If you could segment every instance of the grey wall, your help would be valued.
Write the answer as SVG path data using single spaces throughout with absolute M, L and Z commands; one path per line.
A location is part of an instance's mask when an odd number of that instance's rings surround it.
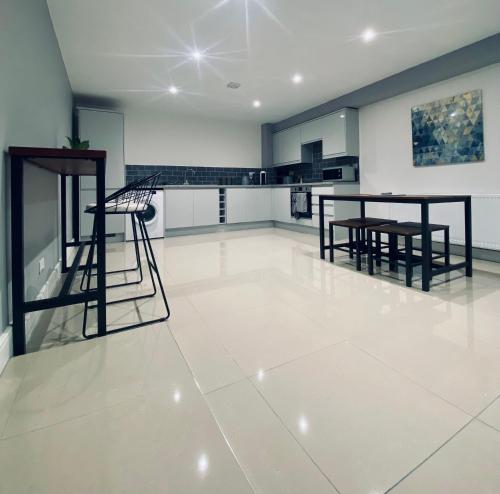
M 61 146 L 66 135 L 71 135 L 72 93 L 45 0 L 0 0 L 0 144 L 3 150 L 0 169 L 0 333 L 8 323 L 8 280 L 9 210 L 8 205 L 10 194 L 8 162 L 5 153 L 9 145 L 50 147 Z M 27 288 L 28 297 L 35 296 L 46 281 L 58 259 L 57 235 L 58 231 L 57 176 L 33 167 L 27 167 L 25 178 L 26 207 L 25 220 L 25 241 Z M 46 268 L 42 275 L 38 275 L 38 260 L 42 254 L 45 258 Z

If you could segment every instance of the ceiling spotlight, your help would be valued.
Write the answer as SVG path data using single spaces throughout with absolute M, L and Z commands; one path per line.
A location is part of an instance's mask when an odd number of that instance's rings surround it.
M 363 32 L 361 36 L 364 42 L 368 42 L 367 43 L 372 41 L 376 38 L 377 34 L 373 29 L 369 28 Z
M 191 54 L 191 56 L 195 61 L 199 61 L 203 58 L 203 54 L 199 51 L 198 50 L 194 50 Z
M 298 84 L 302 83 L 303 81 L 303 77 L 302 75 L 297 73 L 298 74 L 294 74 L 292 78 L 293 83 Z
M 253 100 L 253 106 L 254 108 L 258 108 L 261 107 L 261 102 L 259 100 L 255 100 L 254 102 Z
M 173 85 L 168 88 L 169 93 L 174 95 L 177 94 L 178 94 L 179 90 L 176 86 Z

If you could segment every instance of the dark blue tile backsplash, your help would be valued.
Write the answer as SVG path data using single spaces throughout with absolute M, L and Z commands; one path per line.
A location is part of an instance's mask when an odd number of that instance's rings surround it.
M 261 168 L 216 167 L 161 165 L 146 165 L 126 165 L 126 179 L 128 183 L 156 173 L 161 172 L 160 185 L 177 185 L 184 184 L 186 180 L 193 185 L 237 185 L 242 184 L 243 176 L 248 176 L 253 171 L 253 183 L 258 185 Z M 278 184 L 283 183 L 284 177 L 291 175 L 293 182 L 318 182 L 322 181 L 322 169 L 341 164 L 357 164 L 358 158 L 349 157 L 341 158 L 322 159 L 322 142 L 312 143 L 313 163 L 291 165 L 264 169 L 267 173 L 267 184 Z
M 243 176 L 248 176 L 252 171 L 254 174 L 254 183 L 258 184 L 261 168 L 213 167 L 209 167 L 193 166 L 193 167 L 166 165 L 126 165 L 126 179 L 128 183 L 153 174 L 161 172 L 160 185 L 176 185 L 183 184 L 187 181 L 193 185 L 205 185 L 230 184 L 237 185 L 242 183 Z M 275 178 L 276 175 L 273 169 L 266 169 L 267 175 L 267 183 L 272 184 L 276 183 Z

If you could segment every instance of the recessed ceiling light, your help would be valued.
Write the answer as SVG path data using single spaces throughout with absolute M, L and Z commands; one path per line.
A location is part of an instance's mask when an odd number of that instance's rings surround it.
M 176 86 L 172 85 L 168 88 L 169 93 L 174 95 L 177 94 L 178 94 L 179 90 Z
M 364 42 L 368 42 L 367 43 L 372 41 L 376 38 L 377 34 L 373 29 L 369 28 L 368 28 L 361 35 Z
M 294 74 L 292 78 L 293 83 L 298 84 L 302 83 L 303 81 L 303 77 L 302 75 L 297 73 L 298 74 Z
M 254 100 L 253 102 L 253 106 L 254 108 L 258 108 L 261 107 L 261 102 L 258 100 Z
M 199 51 L 198 50 L 194 50 L 191 54 L 191 55 L 194 60 L 199 61 L 203 58 L 203 54 Z

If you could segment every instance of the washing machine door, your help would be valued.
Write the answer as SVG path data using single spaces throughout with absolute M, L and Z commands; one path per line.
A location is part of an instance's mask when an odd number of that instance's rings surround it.
M 158 212 L 155 204 L 151 203 L 150 203 L 142 214 L 142 216 L 148 229 L 149 234 L 149 230 L 154 228 L 157 222 L 157 220 Z

